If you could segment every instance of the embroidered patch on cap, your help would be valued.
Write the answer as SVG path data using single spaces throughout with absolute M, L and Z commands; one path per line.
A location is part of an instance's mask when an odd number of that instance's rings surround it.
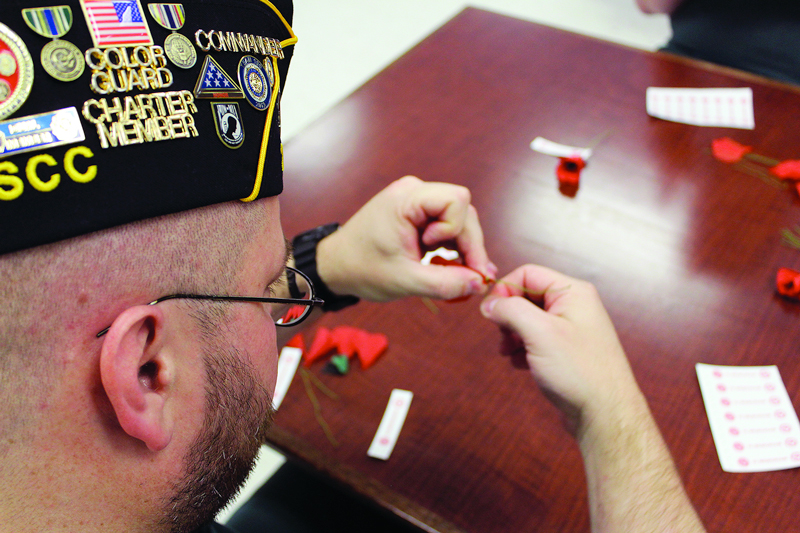
M 279 96 L 296 40 L 291 28 L 292 0 L 189 0 L 178 3 L 150 2 L 146 0 L 65 0 L 49 6 L 30 0 L 3 0 L 0 4 L 0 234 L 0 253 L 12 252 L 144 219 L 227 201 L 249 201 L 279 194 L 283 189 L 279 110 Z M 247 98 L 249 106 L 235 101 Z

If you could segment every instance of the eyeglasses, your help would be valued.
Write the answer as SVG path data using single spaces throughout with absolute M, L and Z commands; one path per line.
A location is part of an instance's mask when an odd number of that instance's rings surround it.
M 148 305 L 155 305 L 168 300 L 181 299 L 232 302 L 247 302 L 268 304 L 270 314 L 277 327 L 289 327 L 297 325 L 307 318 L 312 310 L 313 306 L 323 305 L 324 301 L 316 297 L 311 280 L 303 272 L 287 266 L 282 276 L 271 285 L 277 293 L 281 287 L 293 297 L 291 298 L 200 295 L 180 293 L 161 297 L 149 303 Z M 98 333 L 96 337 L 101 337 L 107 333 L 111 325 Z

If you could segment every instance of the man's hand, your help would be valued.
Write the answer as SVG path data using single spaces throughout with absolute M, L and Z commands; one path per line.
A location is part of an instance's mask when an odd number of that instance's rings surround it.
M 519 268 L 498 282 L 481 306 L 482 314 L 502 327 L 506 336 L 505 351 L 523 351 L 534 376 L 546 394 L 567 416 L 568 426 L 576 437 L 583 457 L 587 480 L 592 528 L 593 532 L 700 533 L 705 530 L 685 492 L 671 457 L 633 375 L 612 324 L 593 285 L 542 267 L 528 265 Z
M 407 176 L 392 183 L 368 202 L 343 227 L 318 243 L 317 266 L 320 277 L 334 293 L 354 295 L 373 301 L 386 301 L 413 295 L 447 299 L 484 292 L 485 286 L 481 273 L 493 280 L 496 274 L 496 267 L 489 261 L 484 245 L 482 231 L 468 189 L 453 184 L 426 182 L 412 176 Z M 423 265 L 419 262 L 426 251 L 436 248 L 443 244 L 456 248 L 467 266 L 475 270 L 454 266 Z
M 640 392 L 611 322 L 594 287 L 585 281 L 578 280 L 540 266 L 527 265 L 517 269 L 499 281 L 480 306 L 484 316 L 501 326 L 505 336 L 503 351 L 524 353 L 532 373 L 543 390 L 568 418 L 568 428 L 574 432 L 582 429 L 580 425 L 618 405 L 642 401 Z

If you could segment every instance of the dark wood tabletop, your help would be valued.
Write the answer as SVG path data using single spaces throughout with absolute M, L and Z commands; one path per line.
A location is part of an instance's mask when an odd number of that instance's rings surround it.
M 775 275 L 778 267 L 800 267 L 800 251 L 781 245 L 780 230 L 800 222 L 798 194 L 716 161 L 709 152 L 712 139 L 728 135 L 775 159 L 800 159 L 799 93 L 790 87 L 665 54 L 645 52 L 471 8 L 424 40 L 287 144 L 282 215 L 287 236 L 349 215 L 390 182 L 406 174 L 468 186 L 480 216 L 490 256 L 503 274 L 526 262 L 538 263 L 595 283 L 611 315 L 636 375 L 699 514 L 711 532 L 797 531 L 800 471 L 734 474 L 721 471 L 697 382 L 694 364 L 777 365 L 795 406 L 800 404 L 800 306 L 775 295 Z M 436 315 L 417 298 L 386 304 L 365 303 L 324 317 L 317 325 L 347 324 L 388 335 L 390 345 L 384 356 L 368 371 L 355 367 L 343 378 L 323 373 L 321 362 L 310 370 L 339 395 L 337 401 L 318 394 L 323 415 L 340 445 L 331 445 L 316 420 L 300 376 L 296 377 L 278 413 L 270 439 L 277 448 L 430 530 L 482 532 L 584 532 L 589 530 L 586 487 L 579 450 L 526 370 L 517 368 L 499 353 L 500 332 L 480 316 L 477 297 L 459 304 L 439 303 Z M 753 87 L 756 127 L 754 131 L 689 126 L 650 118 L 645 112 L 646 87 Z M 575 198 L 559 193 L 555 175 L 557 159 L 533 152 L 528 145 L 537 135 L 568 145 L 583 146 L 604 135 L 584 172 Z M 366 454 L 394 387 L 415 393 L 403 431 L 388 462 L 369 458 Z M 347 53 L 336 51 L 331 61 L 348 61 Z

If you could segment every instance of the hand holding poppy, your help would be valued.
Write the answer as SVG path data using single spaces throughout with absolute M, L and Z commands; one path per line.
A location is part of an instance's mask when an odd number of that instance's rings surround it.
M 409 296 L 424 296 L 447 299 L 485 292 L 484 275 L 493 278 L 497 269 L 489 260 L 484 245 L 482 230 L 468 188 L 446 183 L 426 182 L 412 176 L 407 176 L 392 183 L 368 202 L 341 228 L 321 241 L 317 249 L 318 272 L 329 288 L 337 294 L 352 294 L 371 301 L 387 301 Z M 456 248 L 468 268 L 437 265 L 422 265 L 420 261 L 425 252 L 444 243 Z
M 534 377 L 550 400 L 566 415 L 568 428 L 576 434 L 581 433 L 587 424 L 606 419 L 613 410 L 642 404 L 643 400 L 613 326 L 594 287 L 588 283 L 539 266 L 525 265 L 499 280 L 481 305 L 483 315 L 501 327 L 505 336 L 503 350 L 508 353 L 519 352 L 524 354 Z
M 484 316 L 501 326 L 506 334 L 506 347 L 524 352 L 533 374 L 548 398 L 566 415 L 568 427 L 576 438 L 584 461 L 593 531 L 632 531 L 701 533 L 705 531 L 684 490 L 667 448 L 632 373 L 611 322 L 593 285 L 539 266 L 527 265 L 519 268 L 498 282 L 481 306 Z

